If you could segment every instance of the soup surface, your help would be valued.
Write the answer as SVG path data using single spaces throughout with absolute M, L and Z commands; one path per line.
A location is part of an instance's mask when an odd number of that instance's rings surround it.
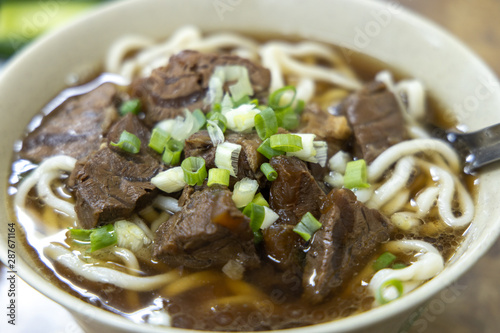
M 65 90 L 30 123 L 14 154 L 9 192 L 17 219 L 26 231 L 26 239 L 53 280 L 68 291 L 97 306 L 141 323 L 207 330 L 268 330 L 310 325 L 353 315 L 398 299 L 439 273 L 454 253 L 475 212 L 472 197 L 474 178 L 462 174 L 457 154 L 447 144 L 427 135 L 424 119 L 434 112 L 427 106 L 424 86 L 416 79 L 395 80 L 388 70 L 367 65 L 367 58 L 344 59 L 334 47 L 309 41 L 254 39 L 228 33 L 203 36 L 196 28 L 188 27 L 179 30 L 163 44 L 125 36 L 110 48 L 102 74 L 86 84 Z

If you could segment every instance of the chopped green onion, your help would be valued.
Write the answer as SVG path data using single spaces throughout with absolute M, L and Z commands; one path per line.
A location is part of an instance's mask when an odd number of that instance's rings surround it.
M 238 166 L 239 156 L 242 148 L 241 145 L 232 143 L 226 141 L 226 142 L 218 145 L 216 149 L 215 160 L 215 165 L 219 168 L 225 169 L 230 171 L 230 176 L 236 177 L 238 170 Z
M 155 125 L 155 128 L 157 128 L 161 130 L 167 134 L 170 137 L 175 124 L 176 124 L 176 120 L 174 119 L 166 119 L 159 122 Z
M 269 139 L 265 139 L 261 145 L 257 148 L 257 151 L 266 157 L 266 158 L 271 159 L 272 157 L 282 155 L 286 153 L 284 152 L 279 150 L 273 149 L 270 146 L 270 139 L 268 138 Z
M 207 173 L 205 165 L 205 160 L 201 157 L 192 157 L 185 158 L 181 164 L 182 169 L 184 173 L 184 179 L 187 184 L 191 186 L 198 185 L 202 185 L 207 176 Z
M 243 66 L 239 66 L 237 82 L 229 87 L 229 90 L 234 101 L 235 100 L 239 100 L 246 96 L 250 96 L 254 94 L 253 89 L 250 81 L 248 72 L 247 68 Z
M 98 228 L 93 230 L 93 231 L 90 235 L 91 248 L 91 252 L 107 247 L 116 243 L 117 241 L 117 236 L 115 232 L 114 227 L 111 223 L 106 225 Z
M 221 106 L 221 113 L 224 114 L 231 110 L 234 106 L 234 104 L 232 98 L 228 95 L 230 94 L 225 94 L 220 104 Z
M 269 207 L 269 203 L 268 203 L 260 192 L 256 194 L 253 199 L 252 202 L 253 203 L 263 206 Z
M 328 159 L 328 145 L 326 141 L 313 141 L 313 146 L 316 151 L 316 155 L 315 157 L 316 161 L 321 167 L 325 167 Z
M 169 135 L 166 132 L 159 128 L 154 128 L 152 132 L 150 140 L 148 146 L 155 150 L 157 152 L 161 154 L 164 150 L 167 143 L 169 139 Z
M 396 256 L 393 254 L 389 252 L 385 252 L 376 259 L 372 266 L 375 271 L 377 271 L 388 267 L 396 260 Z
M 315 134 L 297 134 L 299 133 L 293 135 L 300 136 L 302 145 L 302 149 L 297 151 L 287 152 L 287 155 L 296 157 L 302 160 L 310 162 L 316 163 L 317 161 L 315 157 L 316 155 L 316 151 L 314 148 L 314 144 Z
M 346 169 L 347 163 L 351 161 L 351 157 L 349 153 L 348 153 L 341 150 L 335 154 L 331 157 L 328 163 L 329 167 L 330 170 L 335 172 L 338 173 L 344 174 Z
M 179 166 L 180 167 L 175 167 L 159 173 L 151 179 L 151 183 L 152 183 L 158 188 L 163 191 L 167 193 L 172 193 L 177 192 L 183 189 L 187 182 L 184 179 L 184 173 L 183 169 Z
M 225 116 L 219 112 L 216 112 L 212 111 L 207 115 L 207 119 L 213 122 L 215 122 L 222 131 L 223 132 L 225 132 L 227 127 L 227 120 Z
M 209 80 L 208 89 L 205 100 L 206 104 L 213 105 L 221 102 L 223 95 L 223 88 L 225 80 L 225 72 L 223 66 L 217 66 L 214 70 Z
M 253 179 L 247 178 L 246 177 L 235 183 L 232 198 L 237 208 L 245 207 L 247 205 L 252 201 L 259 186 L 257 181 Z
M 178 165 L 180 161 L 180 159 L 184 146 L 183 142 L 181 142 L 171 138 L 172 139 L 168 140 L 163 154 L 162 157 L 163 162 L 167 165 L 170 166 Z
M 219 128 L 218 124 L 210 120 L 207 120 L 207 131 L 211 140 L 213 145 L 216 146 L 224 142 L 225 138 L 224 139 L 224 134 L 220 127 Z
M 276 112 L 276 114 L 278 126 L 284 128 L 288 130 L 292 130 L 296 129 L 299 125 L 300 124 L 299 115 L 294 112 L 292 108 L 286 108 L 286 109 L 279 111 Z
M 235 101 L 233 100 L 234 105 L 233 106 L 233 107 L 237 107 L 244 104 L 253 104 L 257 106 L 259 105 L 257 98 L 252 100 L 248 95 L 245 95 L 244 97 L 239 100 Z
M 261 112 L 252 104 L 245 104 L 230 110 L 224 114 L 227 120 L 227 128 L 228 128 L 236 132 L 245 132 L 251 129 L 255 126 L 255 115 Z
M 208 180 L 207 184 L 209 187 L 215 184 L 219 184 L 227 186 L 229 185 L 230 175 L 230 174 L 229 170 L 217 168 L 213 168 L 208 171 Z
M 266 108 L 257 114 L 255 116 L 254 122 L 257 133 L 261 140 L 264 140 L 268 138 L 272 135 L 277 133 L 278 127 L 276 116 L 274 111 L 270 108 Z
M 303 100 L 297 100 L 297 102 L 294 109 L 293 109 L 295 114 L 300 115 L 304 109 L 305 107 L 305 101 Z
M 375 296 L 376 300 L 382 305 L 390 302 L 398 298 L 403 294 L 404 290 L 404 289 L 403 285 L 401 281 L 396 279 L 392 279 L 394 280 L 389 280 L 383 283 L 377 291 L 376 290 Z M 385 298 L 383 294 L 384 292 L 388 287 L 392 287 L 396 289 L 397 293 L 397 297 L 393 299 L 389 299 Z
M 278 220 L 279 216 L 279 215 L 269 208 L 270 207 L 263 206 L 265 211 L 265 215 L 263 223 L 262 221 L 261 229 L 265 229 L 272 225 L 274 222 Z
M 309 241 L 313 234 L 322 227 L 322 224 L 309 212 L 307 212 L 302 218 L 300 222 L 294 227 L 293 231 L 300 235 L 304 240 Z
M 190 136 L 199 130 L 198 124 L 193 115 L 188 109 L 184 109 L 184 117 L 178 116 L 175 118 L 175 122 L 171 131 L 171 137 L 178 141 L 184 141 Z
M 206 117 L 204 113 L 199 109 L 195 109 L 192 113 L 193 116 L 195 120 L 196 126 L 198 129 L 198 130 L 202 128 L 205 124 L 206 120 Z
M 246 205 L 242 213 L 250 218 L 250 226 L 252 230 L 254 232 L 260 229 L 264 220 L 265 214 L 264 206 L 263 206 L 256 204 L 250 202 L 248 205 Z
M 276 180 L 278 175 L 275 169 L 268 163 L 263 163 L 262 165 L 261 163 L 260 169 L 264 174 L 269 181 L 273 181 Z
M 213 112 L 219 112 L 219 114 L 222 110 L 222 108 L 221 103 L 215 103 L 212 108 L 210 112 L 209 113 L 209 114 Z M 208 115 L 207 113 L 207 117 L 208 119 Z
M 258 230 L 253 232 L 254 236 L 254 243 L 257 244 L 261 242 L 264 238 L 261 230 L 260 229 Z
M 131 99 L 127 101 L 126 101 L 120 106 L 119 111 L 120 115 L 124 116 L 125 115 L 129 113 L 136 115 L 140 112 L 141 108 L 141 101 L 138 99 Z
M 397 264 L 393 264 L 391 268 L 396 270 L 398 269 L 402 269 L 408 267 L 405 264 L 401 263 L 395 263 Z
M 91 229 L 79 229 L 71 228 L 69 229 L 71 238 L 72 238 L 76 240 L 84 242 L 90 242 L 90 234 L 91 234 L 93 230 Z
M 275 91 L 270 95 L 268 104 L 273 110 L 278 111 L 288 108 L 292 105 L 296 95 L 296 88 L 293 86 L 285 86 Z M 289 92 L 293 92 L 293 94 L 286 104 L 282 105 L 280 105 L 282 96 Z
M 291 134 L 275 134 L 270 137 L 270 148 L 286 152 L 294 152 L 298 151 L 302 149 L 302 139 L 299 135 Z
M 344 178 L 344 186 L 349 189 L 360 188 L 367 188 L 371 186 L 367 182 L 367 170 L 366 163 L 364 159 L 358 159 L 360 160 L 352 161 L 347 163 Z
M 139 138 L 135 135 L 125 130 L 121 133 L 120 138 L 118 143 L 110 142 L 111 147 L 112 146 L 117 147 L 127 152 L 134 154 L 138 153 L 140 150 L 141 142 Z

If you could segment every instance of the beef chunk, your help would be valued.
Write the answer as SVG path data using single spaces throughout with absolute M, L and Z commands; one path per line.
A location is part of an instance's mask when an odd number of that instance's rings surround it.
M 264 156 L 256 151 L 262 142 L 256 133 L 230 133 L 225 136 L 227 142 L 238 144 L 242 146 L 239 157 L 237 179 L 241 179 L 247 177 L 258 180 L 261 184 L 265 182 L 265 178 L 263 174 L 260 170 L 260 165 L 266 161 Z M 185 142 L 185 157 L 198 156 L 205 159 L 207 169 L 216 167 L 215 162 L 215 155 L 216 149 L 213 145 L 207 131 L 203 130 L 193 134 Z
M 43 119 L 41 125 L 28 135 L 23 141 L 23 146 L 19 156 L 37 163 L 48 157 L 63 154 L 79 159 L 98 149 L 102 139 L 112 121 L 118 117 L 115 106 L 116 90 L 112 84 L 104 84 L 87 94 L 69 99 Z
M 362 157 L 369 163 L 371 162 L 386 149 L 395 144 L 407 139 L 407 135 L 404 123 L 402 112 L 394 95 L 380 82 L 373 82 L 358 92 L 353 94 L 342 102 L 341 109 L 346 115 L 353 130 L 356 143 L 356 149 L 361 151 Z
M 108 134 L 106 144 L 77 165 L 71 177 L 75 183 L 76 202 L 75 209 L 82 228 L 92 228 L 115 220 L 129 217 L 135 211 L 144 208 L 154 197 L 157 193 L 156 187 L 149 181 L 163 168 L 160 155 L 153 151 L 147 146 L 150 136 L 149 130 L 133 115 L 129 114 L 113 125 Z M 108 142 L 118 142 L 123 129 L 134 134 L 141 140 L 141 148 L 139 153 L 135 154 L 127 153 L 119 148 L 110 146 Z
M 237 260 L 247 267 L 254 267 L 259 263 L 254 244 L 254 237 L 249 225 L 249 219 L 240 212 L 233 203 L 231 193 L 225 186 L 212 186 L 193 193 L 181 210 L 160 226 L 156 234 L 153 256 L 172 266 L 184 266 L 195 268 L 221 267 L 232 259 Z
M 322 226 L 315 234 L 306 257 L 306 263 L 303 278 L 304 298 L 314 303 L 319 303 L 326 297 L 340 291 L 344 285 L 352 279 L 354 275 L 364 267 L 383 242 L 389 241 L 393 228 L 388 219 L 375 209 L 368 208 L 356 200 L 356 196 L 348 189 L 334 189 L 329 194 L 323 208 L 323 213 L 320 219 Z
M 239 65 L 247 67 L 255 98 L 263 98 L 267 93 L 270 82 L 270 72 L 261 66 L 234 55 L 206 54 L 188 50 L 171 57 L 167 66 L 155 69 L 149 78 L 141 79 L 133 84 L 132 93 L 142 99 L 146 108 L 146 121 L 150 126 L 161 120 L 171 118 L 182 114 L 185 108 L 191 110 L 204 108 L 204 100 L 210 78 L 216 66 Z
M 309 171 L 305 163 L 297 158 L 283 155 L 274 157 L 270 161 L 271 166 L 277 171 L 278 175 L 277 179 L 271 184 L 269 202 L 270 206 L 280 217 L 277 223 L 296 225 L 305 213 L 309 212 L 317 218 L 321 215 L 320 210 L 321 200 L 325 195 Z
M 264 245 L 267 257 L 271 258 L 274 263 L 283 271 L 302 272 L 302 264 L 304 257 L 303 246 L 305 241 L 297 233 L 293 231 L 294 225 L 274 223 L 274 224 L 263 230 L 262 231 Z

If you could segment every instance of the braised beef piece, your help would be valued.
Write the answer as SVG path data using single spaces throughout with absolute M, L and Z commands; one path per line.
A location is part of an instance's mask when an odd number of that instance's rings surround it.
M 320 216 L 321 199 L 326 195 L 318 185 L 316 181 L 309 171 L 306 164 L 298 158 L 282 155 L 271 158 L 270 163 L 273 168 L 277 171 L 278 176 L 276 180 L 272 182 L 269 199 L 270 208 L 280 216 L 278 223 L 296 225 L 301 219 L 303 215 L 309 212 L 318 219 Z
M 146 121 L 150 126 L 161 120 L 171 118 L 183 114 L 185 107 L 192 111 L 197 108 L 204 110 L 204 101 L 211 75 L 217 66 L 236 65 L 245 66 L 248 70 L 254 93 L 254 97 L 261 99 L 266 96 L 270 82 L 270 72 L 263 67 L 248 60 L 233 55 L 223 54 L 205 54 L 194 51 L 187 50 L 171 57 L 167 66 L 158 68 L 153 71 L 150 77 L 136 81 L 132 86 L 132 94 L 141 98 L 146 108 Z
M 239 157 L 237 179 L 241 179 L 247 177 L 255 179 L 262 184 L 266 181 L 263 174 L 260 170 L 260 165 L 267 160 L 264 156 L 256 151 L 262 142 L 256 133 L 229 133 L 224 137 L 227 142 L 238 144 L 242 147 Z M 216 149 L 213 145 L 207 131 L 203 130 L 191 135 L 185 142 L 184 152 L 186 157 L 195 156 L 201 157 L 205 159 L 207 169 L 216 167 L 215 162 L 215 157 Z
M 115 106 L 116 90 L 112 84 L 105 84 L 86 94 L 69 99 L 43 119 L 42 123 L 23 140 L 23 145 L 20 156 L 33 162 L 38 163 L 48 157 L 63 154 L 79 159 L 98 149 L 102 139 L 111 124 L 118 116 Z
M 386 88 L 385 84 L 376 81 L 369 84 L 359 91 L 349 96 L 341 103 L 340 110 L 346 115 L 353 130 L 355 139 L 355 151 L 359 151 L 368 164 L 384 151 L 391 146 L 407 139 L 407 135 L 404 123 L 402 112 L 394 95 Z
M 171 266 L 185 266 L 200 269 L 212 267 L 221 267 L 233 258 L 248 268 L 255 267 L 259 262 L 254 243 L 254 237 L 249 225 L 249 219 L 237 209 L 232 199 L 232 193 L 224 186 L 212 186 L 192 193 L 182 209 L 161 225 L 156 234 L 153 256 Z
M 322 209 L 323 213 L 319 221 L 323 225 L 314 235 L 306 259 L 303 278 L 304 298 L 313 303 L 318 303 L 322 301 L 328 296 L 338 293 L 346 283 L 352 279 L 368 262 L 378 249 L 382 243 L 389 241 L 394 228 L 388 219 L 377 210 L 368 208 L 356 199 L 354 193 L 347 189 L 334 189 L 329 194 Z
M 162 170 L 161 156 L 148 147 L 150 132 L 135 115 L 129 114 L 115 123 L 110 130 L 103 146 L 84 160 L 80 161 L 71 176 L 75 184 L 76 205 L 75 210 L 82 227 L 91 228 L 120 219 L 129 217 L 132 213 L 143 208 L 150 203 L 158 191 L 149 180 Z M 118 142 L 121 134 L 125 130 L 135 135 L 141 140 L 140 152 L 136 154 L 126 152 L 119 148 L 111 146 L 108 142 Z
M 321 199 L 326 196 L 310 173 L 305 163 L 297 158 L 283 155 L 274 157 L 269 161 L 278 174 L 278 178 L 271 183 L 269 200 L 270 208 L 279 215 L 279 219 L 271 226 L 263 231 L 263 241 L 265 250 L 268 257 L 272 258 L 276 265 L 284 271 L 293 273 L 302 272 L 303 252 L 304 241 L 299 235 L 293 232 L 293 228 L 301 219 L 304 214 L 310 212 L 318 219 L 320 215 Z

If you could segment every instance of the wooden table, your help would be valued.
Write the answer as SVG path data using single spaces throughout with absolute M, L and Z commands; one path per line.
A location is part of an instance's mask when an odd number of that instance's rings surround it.
M 427 304 L 420 316 L 407 331 L 411 333 L 423 332 L 438 333 L 500 332 L 500 240 L 489 251 L 474 267 L 453 285 L 451 290 L 446 290 L 438 295 Z M 417 12 L 445 28 L 460 39 L 486 61 L 500 77 L 500 0 L 399 0 L 402 5 Z M 373 0 L 378 1 L 394 2 L 394 0 Z

